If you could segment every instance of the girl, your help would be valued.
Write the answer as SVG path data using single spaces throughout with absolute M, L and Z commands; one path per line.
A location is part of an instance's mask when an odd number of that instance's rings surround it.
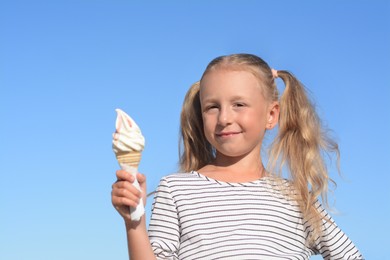
M 326 259 L 364 259 L 359 251 L 324 210 L 316 199 L 321 195 L 325 205 L 329 179 L 323 157 L 324 152 L 335 152 L 338 159 L 338 145 L 325 135 L 315 111 L 299 81 L 289 72 L 272 70 L 261 58 L 248 54 L 237 54 L 215 58 L 207 67 L 200 81 L 192 85 L 185 98 L 181 115 L 181 130 L 183 145 L 180 162 L 181 170 L 187 173 L 175 174 L 162 178 L 156 192 L 148 234 L 144 216 L 138 223 L 130 220 L 129 207 L 135 207 L 146 190 L 145 176 L 139 173 L 137 178 L 143 188 L 143 194 L 130 185 L 134 180 L 132 176 L 121 170 L 117 171 L 118 181 L 113 184 L 112 203 L 125 220 L 130 259 L 309 259 L 312 254 L 320 254 Z M 278 124 L 278 133 L 271 146 L 267 168 L 263 164 L 260 154 L 265 133 Z M 275 83 L 277 76 L 285 82 L 285 89 L 280 98 Z M 289 179 L 283 179 L 281 172 L 286 165 L 290 174 Z

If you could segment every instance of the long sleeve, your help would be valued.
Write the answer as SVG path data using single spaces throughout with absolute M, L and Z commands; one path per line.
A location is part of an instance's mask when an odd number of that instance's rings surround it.
M 322 236 L 317 239 L 314 250 L 315 251 L 322 255 L 323 258 L 327 260 L 356 259 L 365 259 L 353 243 L 348 237 L 337 225 L 334 221 L 322 207 L 319 203 L 317 205 L 319 209 L 325 217 L 323 221 L 323 232 Z M 330 221 L 326 221 L 327 218 Z
M 178 252 L 180 237 L 180 231 L 177 211 L 175 203 L 170 190 L 168 181 L 164 177 L 158 186 L 152 207 L 152 213 L 149 228 L 149 237 L 153 251 L 157 259 L 178 259 Z

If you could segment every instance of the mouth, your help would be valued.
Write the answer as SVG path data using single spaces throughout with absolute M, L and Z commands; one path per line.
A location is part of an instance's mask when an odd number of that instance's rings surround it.
M 216 133 L 216 136 L 221 138 L 225 138 L 237 135 L 243 133 L 241 132 L 236 132 L 230 131 L 228 132 L 224 132 Z

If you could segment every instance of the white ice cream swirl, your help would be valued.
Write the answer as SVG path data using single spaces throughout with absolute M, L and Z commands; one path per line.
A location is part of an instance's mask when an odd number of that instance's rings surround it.
M 112 147 L 115 153 L 115 154 L 119 154 L 133 152 L 135 151 L 140 152 L 144 149 L 145 141 L 140 129 L 133 119 L 120 109 L 116 109 L 117 114 L 116 123 L 116 130 L 113 136 Z

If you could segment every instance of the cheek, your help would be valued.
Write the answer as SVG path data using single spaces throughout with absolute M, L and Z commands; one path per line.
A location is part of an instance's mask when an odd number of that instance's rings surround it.
M 203 130 L 206 137 L 208 138 L 208 134 L 209 136 L 211 129 L 212 131 L 212 126 L 210 118 L 208 117 L 203 116 L 202 119 L 203 117 Z
M 208 129 L 206 124 L 205 126 L 204 124 L 203 131 L 204 136 L 208 143 L 214 146 L 213 144 L 214 142 L 213 143 L 214 138 L 214 134 L 212 133 L 214 133 L 209 127 Z
M 209 117 L 203 117 L 203 132 L 205 137 L 208 142 L 212 145 L 214 144 L 214 137 L 215 129 L 216 125 L 213 119 L 214 118 L 207 116 Z
M 202 115 L 203 125 L 204 130 L 206 130 L 207 126 L 208 126 L 209 122 L 207 119 L 207 117 L 203 116 Z
M 242 115 L 239 116 L 239 120 L 249 126 L 253 127 L 264 128 L 265 128 L 267 123 L 267 119 L 266 115 L 264 111 L 253 111 L 250 113 L 246 113 Z
M 205 115 L 203 113 L 202 117 L 204 128 L 208 128 L 215 127 L 216 122 L 216 118 L 213 114 L 209 114 Z

